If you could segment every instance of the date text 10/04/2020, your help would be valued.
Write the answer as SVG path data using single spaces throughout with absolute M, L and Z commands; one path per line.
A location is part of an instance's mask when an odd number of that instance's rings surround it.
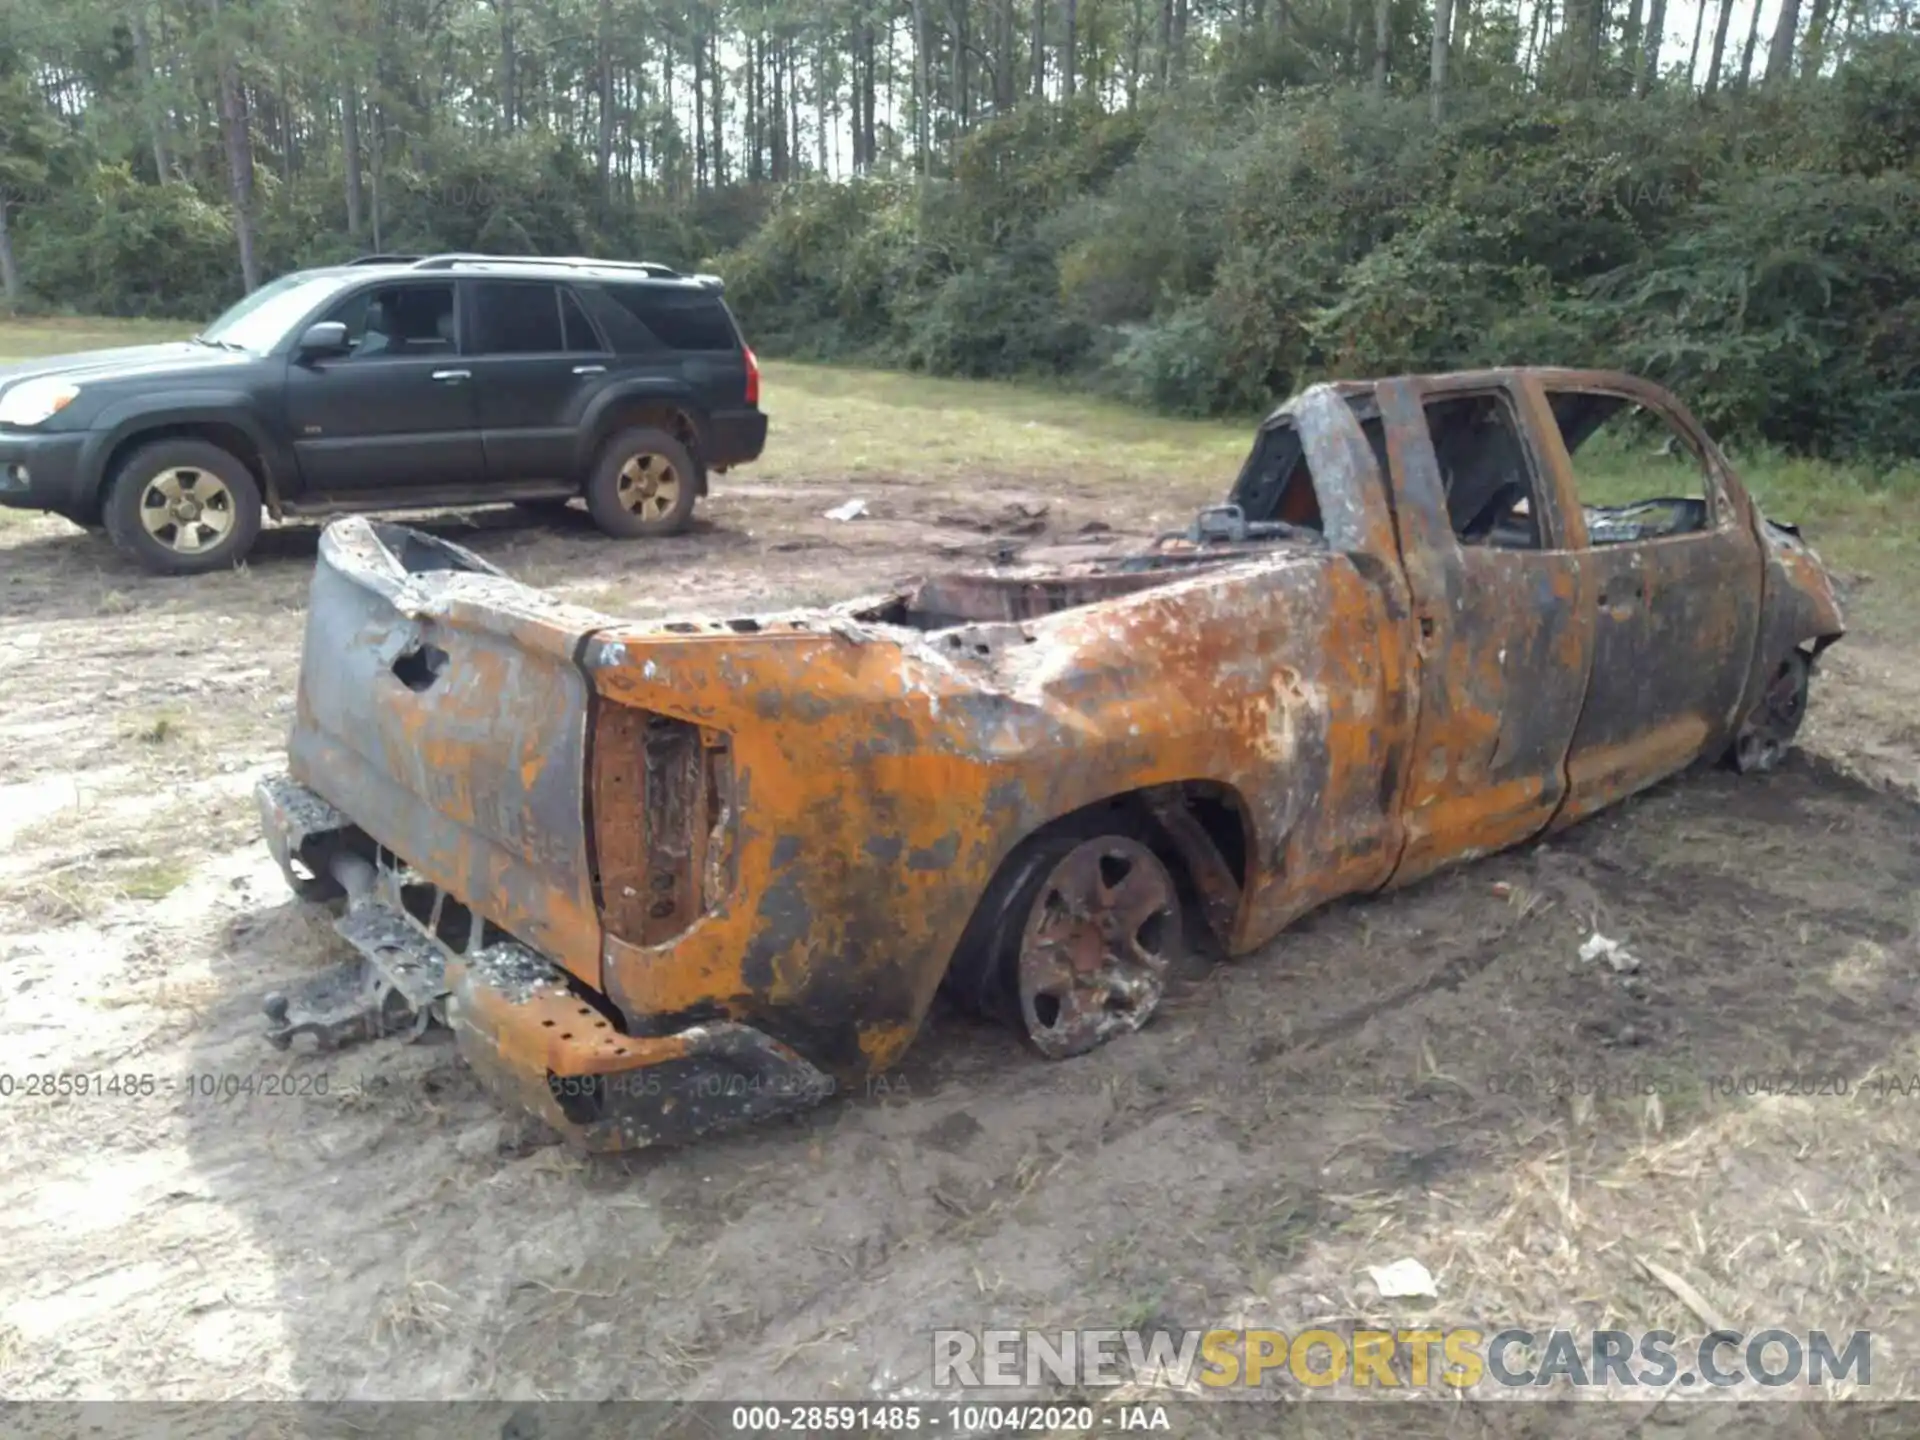
M 35 1071 L 18 1074 L 0 1073 L 0 1101 L 47 1099 L 59 1101 L 128 1101 L 156 1098 L 232 1101 L 326 1096 L 331 1082 L 326 1071 L 287 1071 L 189 1072 L 172 1073 Z
M 853 1432 L 857 1433 L 930 1433 L 964 1436 L 1150 1431 L 1167 1432 L 1173 1429 L 1166 1405 L 1132 1404 L 1110 1407 L 1050 1404 L 948 1404 L 925 1402 L 887 1402 L 870 1404 L 753 1404 L 732 1406 L 728 1430 L 733 1434 Z

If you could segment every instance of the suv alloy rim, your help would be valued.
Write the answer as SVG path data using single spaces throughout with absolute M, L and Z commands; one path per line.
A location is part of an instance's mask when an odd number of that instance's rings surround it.
M 658 519 L 671 513 L 679 498 L 681 480 L 675 467 L 666 457 L 647 451 L 629 458 L 621 468 L 616 489 L 619 500 L 623 507 L 645 520 Z
M 174 551 L 187 554 L 199 553 L 220 543 L 232 532 L 237 517 L 232 492 L 218 477 L 203 469 L 181 466 L 162 471 L 149 481 L 142 493 L 139 511 L 142 526 L 150 536 Z

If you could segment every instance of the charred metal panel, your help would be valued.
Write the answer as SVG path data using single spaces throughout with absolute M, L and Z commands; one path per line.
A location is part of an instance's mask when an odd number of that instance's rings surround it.
M 1394 880 L 1406 884 L 1447 862 L 1520 842 L 1544 828 L 1564 796 L 1564 759 L 1582 709 L 1587 684 L 1592 625 L 1582 556 L 1565 550 L 1520 550 L 1461 545 L 1455 536 L 1415 381 L 1384 382 L 1375 390 L 1387 442 L 1400 541 L 1417 621 L 1419 713 L 1405 797 L 1406 842 Z M 1551 486 L 1535 483 L 1542 533 L 1550 540 L 1558 533 Z
M 296 717 L 290 742 L 290 773 L 434 883 L 465 899 L 477 912 L 593 983 L 599 980 L 600 927 L 593 904 L 583 818 L 587 689 L 572 652 L 606 618 L 558 603 L 499 575 L 476 556 L 418 533 L 352 516 L 323 532 L 312 588 Z
M 758 1026 L 840 1072 L 890 1064 L 914 1035 L 975 903 L 1004 856 L 1037 827 L 1111 796 L 1196 780 L 1238 796 L 1250 836 L 1246 895 L 1230 932 L 1242 949 L 1329 895 L 1382 880 L 1396 850 L 1390 776 L 1408 723 L 1398 662 L 1404 622 L 1350 556 L 1287 549 L 1030 621 L 996 644 L 949 646 L 945 637 L 850 616 L 906 612 L 870 601 L 804 622 L 762 621 L 750 635 L 713 627 L 612 629 L 589 649 L 587 665 L 602 699 L 732 732 L 737 806 L 738 903 L 707 917 L 674 944 L 671 965 L 609 935 L 605 987 L 623 1013 L 680 1017 L 718 1014 Z M 1329 482 L 1369 483 L 1372 459 L 1343 405 L 1314 463 Z M 1357 557 L 1391 574 L 1390 556 Z
M 1764 555 L 1765 573 L 1759 637 L 1738 712 L 1744 716 L 1760 704 L 1769 681 L 1790 651 L 1802 648 L 1816 655 L 1844 635 L 1845 621 L 1830 579 L 1815 552 L 1794 529 L 1768 520 L 1753 506 L 1752 523 Z
M 1720 473 L 1708 472 L 1710 529 L 1594 546 L 1587 551 L 1596 584 L 1593 658 L 1585 705 L 1567 757 L 1569 795 L 1555 824 L 1558 829 L 1725 748 L 1737 724 L 1758 635 L 1763 570 L 1760 549 L 1739 498 Z M 1527 382 L 1543 410 L 1548 392 L 1620 393 L 1681 427 L 1707 455 L 1707 441 L 1670 402 L 1589 382 L 1581 385 Z M 1577 494 L 1577 470 L 1549 413 L 1535 430 L 1563 494 Z M 1584 514 L 1576 508 L 1565 517 L 1573 543 L 1588 543 Z

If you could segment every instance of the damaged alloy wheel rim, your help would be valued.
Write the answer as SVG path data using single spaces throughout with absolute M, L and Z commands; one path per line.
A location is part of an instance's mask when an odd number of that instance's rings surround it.
M 651 452 L 631 456 L 620 469 L 616 489 L 620 505 L 645 520 L 658 520 L 670 514 L 678 502 L 681 483 L 676 467 L 665 457 Z
M 1180 901 L 1170 873 L 1148 847 L 1130 838 L 1108 835 L 1077 845 L 1054 866 L 1036 896 L 1024 930 L 1018 964 L 1018 991 L 1023 1022 L 1031 1041 L 1047 1058 L 1065 1058 L 1086 1052 L 1113 1036 L 1139 1029 L 1157 1009 L 1180 931 Z
M 218 545 L 233 532 L 237 511 L 232 492 L 218 476 L 198 467 L 176 466 L 156 474 L 143 489 L 138 513 L 145 532 L 155 540 L 180 554 L 196 554 Z

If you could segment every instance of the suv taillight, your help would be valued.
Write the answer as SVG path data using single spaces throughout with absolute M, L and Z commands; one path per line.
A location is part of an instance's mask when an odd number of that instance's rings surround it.
M 745 403 L 752 406 L 759 405 L 761 376 L 757 360 L 750 346 L 743 346 L 746 374 Z

